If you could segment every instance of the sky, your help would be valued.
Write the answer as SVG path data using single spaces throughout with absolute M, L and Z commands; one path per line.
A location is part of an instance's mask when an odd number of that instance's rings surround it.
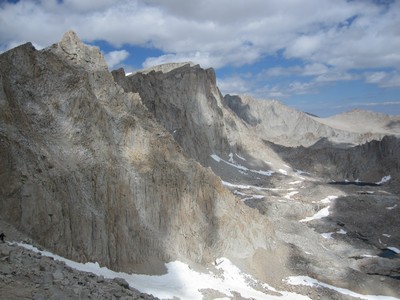
M 214 67 L 217 75 L 217 82 L 222 94 L 246 94 L 258 99 L 275 99 L 297 109 L 324 117 L 355 109 L 371 110 L 400 116 L 400 0 L 192 0 L 0 0 L 0 53 L 29 41 L 39 50 L 61 40 L 64 31 L 74 30 L 85 43 L 97 46 L 101 49 L 111 70 L 122 67 L 129 72 L 163 63 L 190 61 L 200 65 L 204 68 Z

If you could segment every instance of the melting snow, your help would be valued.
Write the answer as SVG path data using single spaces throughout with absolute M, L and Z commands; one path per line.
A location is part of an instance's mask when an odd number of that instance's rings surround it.
M 323 218 L 329 216 L 329 210 L 330 206 L 327 206 L 319 211 L 311 217 L 303 218 L 305 219 L 300 220 L 300 222 L 308 222 L 314 220 Z M 333 200 L 337 199 L 338 197 L 339 196 L 335 196 L 331 195 L 332 196 L 327 196 L 327 197 L 319 201 L 321 203 L 328 204 Z
M 319 201 L 320 203 L 324 203 L 327 204 L 331 202 L 331 201 L 336 199 L 339 197 L 337 196 L 331 196 L 333 195 L 329 196 Z
M 336 234 L 340 234 L 344 235 L 348 233 L 345 230 L 341 229 L 335 232 L 322 233 L 321 235 L 326 239 L 333 239 L 332 235 L 336 233 Z
M 330 232 L 328 233 L 323 233 L 321 234 L 323 238 L 328 239 L 333 239 L 332 234 L 333 236 L 334 232 Z
M 374 295 L 365 295 L 354 292 L 350 290 L 333 286 L 322 282 L 307 276 L 290 276 L 292 277 L 288 277 L 285 281 L 290 284 L 295 285 L 303 285 L 312 287 L 317 286 L 318 286 L 334 290 L 344 295 L 347 295 L 356 298 L 364 299 L 369 300 L 398 300 L 399 298 L 392 297 L 388 296 Z
M 327 206 L 319 211 L 311 217 L 303 218 L 305 219 L 300 220 L 300 222 L 308 222 L 310 221 L 320 219 L 329 216 L 329 206 Z
M 294 185 L 294 184 L 298 184 L 303 182 L 304 181 L 301 180 L 297 181 L 289 182 L 289 184 Z
M 400 249 L 399 249 L 395 247 L 385 247 L 388 249 L 396 253 L 397 254 L 399 254 L 400 253 Z
M 386 209 L 391 210 L 397 207 L 397 204 L 393 205 L 395 206 L 390 207 L 386 207 Z
M 253 189 L 261 191 L 261 190 L 270 191 L 292 191 L 295 189 L 293 188 L 286 189 L 272 188 L 265 188 L 257 186 L 249 185 L 239 185 L 231 183 L 224 181 L 222 181 L 222 184 L 228 187 L 233 188 L 249 190 L 247 189 Z
M 282 174 L 285 175 L 287 175 L 287 171 L 282 169 L 277 170 Z
M 109 278 L 114 278 L 118 277 L 126 280 L 130 286 L 142 292 L 150 294 L 163 299 L 169 299 L 178 297 L 182 299 L 203 299 L 200 289 L 212 289 L 221 292 L 230 298 L 235 297 L 234 292 L 240 293 L 241 297 L 256 299 L 309 299 L 308 297 L 290 292 L 282 291 L 278 291 L 267 284 L 263 284 L 249 275 L 244 273 L 233 264 L 226 258 L 220 258 L 216 260 L 216 268 L 222 271 L 222 276 L 212 272 L 204 273 L 197 272 L 191 269 L 187 264 L 177 261 L 172 262 L 165 264 L 168 270 L 167 274 L 156 276 L 116 272 L 104 267 L 100 267 L 98 263 L 78 263 L 46 251 L 41 251 L 32 245 L 17 243 L 18 245 L 35 252 L 40 252 L 44 255 L 66 263 L 68 266 L 83 272 L 89 272 Z M 253 287 L 259 285 L 259 290 Z M 270 292 L 281 295 L 271 295 Z
M 238 195 L 246 197 L 241 199 L 243 201 L 255 199 L 262 199 L 266 197 L 264 195 L 260 195 L 254 194 L 253 195 L 240 192 L 236 190 L 233 193 L 237 195 Z
M 391 180 L 391 175 L 389 175 L 382 177 L 382 179 L 378 182 L 375 183 L 377 184 L 381 184 L 387 182 Z
M 290 198 L 294 195 L 300 193 L 297 191 L 293 191 L 288 193 L 283 197 L 290 200 L 292 199 Z
M 229 161 L 227 161 L 221 158 L 217 155 L 216 154 L 212 154 L 211 156 L 215 161 L 220 162 L 222 161 L 223 162 L 233 167 L 238 169 L 240 171 L 250 172 L 266 176 L 272 176 L 272 175 L 274 172 L 270 170 L 268 171 L 256 170 L 248 169 L 248 168 L 238 164 L 233 160 L 233 154 L 231 153 L 229 154 L 230 158 Z
M 246 159 L 245 158 L 241 156 L 236 153 L 234 154 L 240 159 L 244 161 L 246 161 Z

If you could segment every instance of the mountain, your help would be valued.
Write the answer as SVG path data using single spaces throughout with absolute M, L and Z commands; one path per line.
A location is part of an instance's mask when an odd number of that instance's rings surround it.
M 246 96 L 222 95 L 216 83 L 215 72 L 190 63 L 177 63 L 158 66 L 128 75 L 121 68 L 110 73 L 99 49 L 82 44 L 74 32 L 67 32 L 59 43 L 37 52 L 29 42 L 0 55 L 0 225 L 6 236 L 6 243 L 0 246 L 0 276 L 15 275 L 15 279 L 0 287 L 9 291 L 30 286 L 25 280 L 35 274 L 41 276 L 35 288 L 45 297 L 73 296 L 84 279 L 89 289 L 105 298 L 139 295 L 118 290 L 132 286 L 161 298 L 200 299 L 204 298 L 307 299 L 372 299 L 376 294 L 391 300 L 399 297 L 400 237 L 398 228 L 400 157 L 397 118 L 366 112 L 354 112 L 326 119 L 311 116 L 274 101 L 258 101 Z M 42 268 L 36 266 L 42 260 L 37 252 L 52 257 L 59 254 L 66 265 L 43 263 Z M 70 273 L 70 265 L 96 274 Z M 103 281 L 101 273 L 128 280 Z M 61 277 L 68 279 L 63 293 Z M 28 244 L 11 244 L 24 239 Z M 24 261 L 28 270 L 21 270 Z M 99 262 L 87 265 L 75 263 Z
M 400 130 L 394 130 L 400 120 L 400 117 L 390 117 L 368 112 L 360 112 L 356 115 L 346 114 L 342 116 L 337 116 L 329 118 L 319 118 L 286 106 L 275 100 L 255 100 L 248 96 L 236 96 L 226 95 L 224 98 L 226 104 L 241 118 L 252 127 L 259 137 L 265 140 L 271 141 L 277 144 L 294 147 L 297 146 L 311 146 L 317 142 L 322 138 L 326 138 L 338 147 L 358 145 L 374 139 L 382 139 L 384 135 L 393 134 L 400 135 Z M 371 122 L 372 120 L 376 120 L 372 126 Z M 375 118 L 370 118 L 372 113 Z M 366 126 L 362 124 L 371 124 Z
M 73 32 L 67 32 L 59 43 L 37 52 L 29 42 L 0 55 L 0 119 L 0 157 L 0 190 L 1 218 L 31 237 L 37 243 L 58 254 L 79 261 L 95 261 L 114 270 L 160 272 L 164 262 L 179 259 L 202 263 L 212 262 L 217 256 L 247 257 L 259 248 L 270 248 L 269 238 L 272 234 L 265 221 L 253 210 L 238 202 L 213 173 L 187 157 L 168 131 L 159 125 L 143 104 L 138 94 L 126 93 L 115 83 L 99 50 L 85 46 Z M 216 140 L 215 144 L 224 144 Z

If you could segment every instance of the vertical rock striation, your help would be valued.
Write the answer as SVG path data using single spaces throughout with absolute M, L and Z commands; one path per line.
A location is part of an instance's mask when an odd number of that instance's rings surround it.
M 236 200 L 221 184 L 219 178 L 196 162 L 187 158 L 169 133 L 156 122 L 151 113 L 150 100 L 154 92 L 149 89 L 149 95 L 142 95 L 149 109 L 144 106 L 138 94 L 126 92 L 115 83 L 99 50 L 83 45 L 73 32 L 67 32 L 61 42 L 37 52 L 31 44 L 25 44 L 0 55 L 0 217 L 20 229 L 46 248 L 61 255 L 81 261 L 96 261 L 111 268 L 125 271 L 156 270 L 158 263 L 179 258 L 204 263 L 217 256 L 250 257 L 257 248 L 269 248 L 269 237 L 273 234 L 265 220 L 260 219 L 257 213 Z M 203 103 L 193 103 L 193 110 L 184 112 L 177 102 L 175 118 L 155 114 L 157 118 L 170 119 L 168 129 L 177 134 L 190 134 L 180 131 L 189 115 L 194 118 L 197 125 L 215 127 L 207 137 L 196 134 L 195 127 L 188 130 L 195 138 L 192 145 L 193 155 L 201 158 L 203 146 L 225 148 L 228 141 L 219 139 L 223 127 L 214 125 L 220 121 L 216 116 L 193 115 L 207 105 L 215 106 L 215 114 L 221 114 L 214 97 L 218 90 L 205 91 L 206 87 L 189 85 L 198 75 L 216 80 L 209 71 L 188 69 L 187 72 L 172 73 L 167 76 L 181 76 L 182 88 L 190 89 L 190 93 L 206 95 Z M 143 86 L 151 85 L 157 79 L 154 73 L 135 78 Z M 164 89 L 174 92 L 174 82 L 166 79 Z M 191 101 L 190 96 L 179 101 Z
M 125 77 L 123 70 L 113 71 L 114 78 L 126 91 L 139 93 L 143 103 L 155 117 L 173 136 L 178 143 L 190 157 L 205 165 L 211 154 L 215 152 L 220 153 L 229 153 L 230 147 L 224 119 L 222 96 L 217 88 L 215 74 L 213 69 L 204 70 L 199 65 L 193 66 L 188 63 L 183 65 L 165 65 L 155 70 L 148 70 Z

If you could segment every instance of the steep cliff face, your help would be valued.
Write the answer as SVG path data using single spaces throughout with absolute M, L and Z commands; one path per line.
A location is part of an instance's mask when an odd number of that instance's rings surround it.
M 342 147 L 364 143 L 373 139 L 381 139 L 384 135 L 389 133 L 389 130 L 383 131 L 376 128 L 369 128 L 369 131 L 355 129 L 350 126 L 343 128 L 339 126 L 334 126 L 334 122 L 330 122 L 320 118 L 312 117 L 295 109 L 288 107 L 277 101 L 271 100 L 258 101 L 246 96 L 237 96 L 225 95 L 224 101 L 238 116 L 251 126 L 260 138 L 279 144 L 287 146 L 311 146 L 322 138 L 326 138 L 332 142 L 331 146 Z
M 332 147 L 328 141 L 323 146 L 306 148 L 302 147 L 288 148 L 276 145 L 272 146 L 284 159 L 293 165 L 293 167 L 308 171 L 323 177 L 338 181 L 343 181 L 346 179 L 352 181 L 358 180 L 371 183 L 379 182 L 384 175 L 387 176 L 391 175 L 390 183 L 398 194 L 399 191 L 398 184 L 400 169 L 400 139 L 393 136 L 386 136 L 380 141 L 374 140 L 365 144 L 345 149 L 339 149 Z
M 243 257 L 250 256 L 256 248 L 269 248 L 268 236 L 273 235 L 265 220 L 260 219 L 255 211 L 236 201 L 213 173 L 192 160 L 188 160 L 169 132 L 157 124 L 149 111 L 144 107 L 138 94 L 124 92 L 114 81 L 99 50 L 84 46 L 72 31 L 63 37 L 61 42 L 38 52 L 29 43 L 0 55 L 0 217 L 13 224 L 49 250 L 80 261 L 95 261 L 115 269 L 128 271 L 143 270 L 151 271 L 150 265 L 178 258 L 201 262 L 209 261 L 220 255 Z M 191 87 L 189 83 L 196 76 L 212 77 L 209 71 L 183 72 L 182 83 L 193 93 L 207 95 L 196 109 L 202 110 L 204 105 L 214 105 L 216 115 L 220 112 L 214 98 L 218 90 L 204 91 L 205 86 Z M 226 148 L 226 141 L 218 139 L 223 128 L 217 126 L 209 137 L 197 136 L 194 128 L 190 128 L 197 144 L 207 143 L 210 147 Z M 177 102 L 176 115 L 170 121 L 169 131 L 179 134 L 180 124 L 193 112 L 182 111 Z M 212 126 L 219 120 L 214 116 L 192 116 L 200 126 Z M 159 75 L 151 72 L 143 83 L 144 74 L 134 79 L 143 86 L 152 83 Z M 173 89 L 172 82 L 166 79 L 164 89 Z M 150 94 L 143 97 L 151 111 Z M 193 146 L 196 155 L 202 156 L 201 150 Z M 190 101 L 190 97 L 181 97 L 179 101 Z M 159 115 L 155 116 L 168 120 L 170 116 Z M 172 77 L 180 75 L 171 72 Z
M 228 153 L 230 147 L 224 122 L 222 97 L 216 85 L 215 72 L 211 69 L 204 70 L 198 66 L 178 65 L 159 67 L 160 71 L 148 70 L 124 77 L 122 69 L 113 73 L 116 80 L 126 91 L 139 93 L 143 103 L 155 117 L 174 137 L 188 155 L 205 165 L 210 155 L 215 152 L 220 153 Z

